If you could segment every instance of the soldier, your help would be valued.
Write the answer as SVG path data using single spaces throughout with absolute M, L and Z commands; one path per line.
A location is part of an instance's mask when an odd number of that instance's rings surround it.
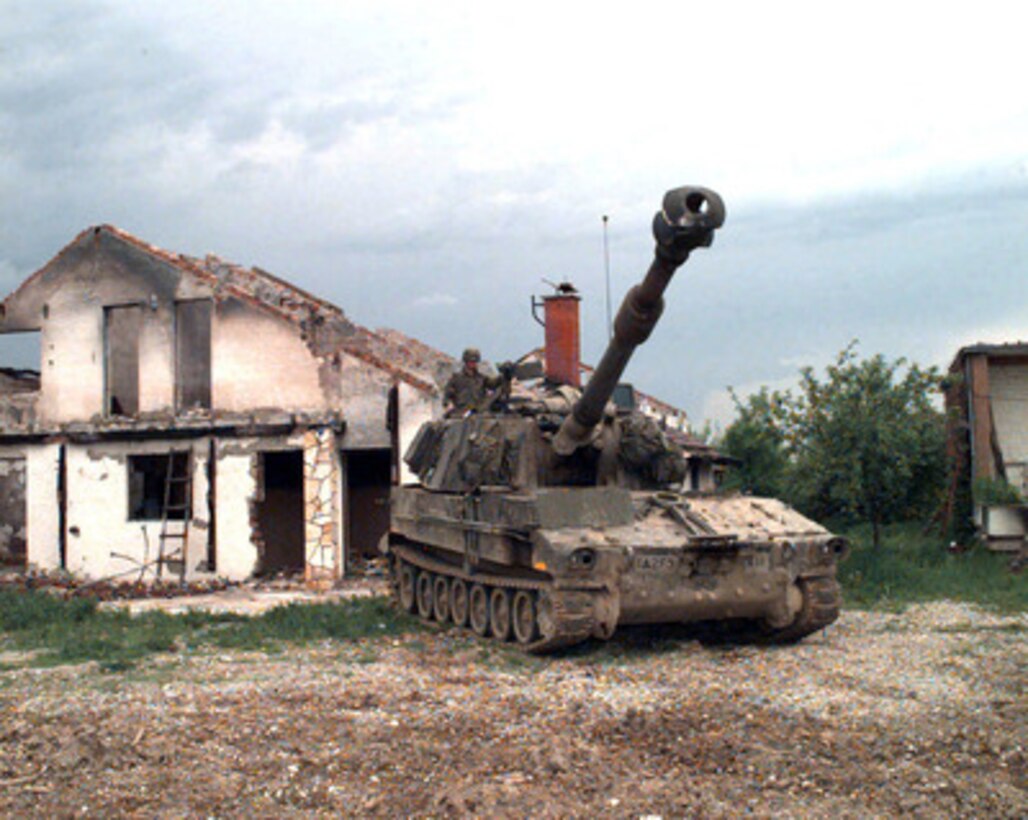
M 449 408 L 447 412 L 451 415 L 459 415 L 468 411 L 484 410 L 488 391 L 502 387 L 509 382 L 508 372 L 513 369 L 507 364 L 501 365 L 501 376 L 489 377 L 479 372 L 478 366 L 482 356 L 477 348 L 467 348 L 462 354 L 463 366 L 462 370 L 452 375 L 444 388 L 444 402 Z

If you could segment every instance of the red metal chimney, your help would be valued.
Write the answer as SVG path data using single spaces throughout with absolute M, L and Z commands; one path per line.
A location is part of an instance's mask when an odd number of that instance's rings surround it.
M 545 376 L 548 381 L 581 387 L 580 370 L 580 331 L 579 306 L 580 298 L 574 286 L 567 282 L 563 282 L 557 287 L 555 295 L 543 296 L 545 336 Z

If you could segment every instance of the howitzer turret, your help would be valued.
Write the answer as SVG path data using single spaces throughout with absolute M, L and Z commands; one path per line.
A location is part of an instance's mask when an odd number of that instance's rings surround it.
M 613 411 L 608 403 L 636 347 L 650 336 L 663 311 L 663 294 L 676 270 L 695 248 L 709 246 L 726 213 L 720 197 L 709 189 L 689 187 L 669 191 L 653 222 L 656 251 L 647 274 L 626 296 L 617 315 L 610 343 L 584 391 L 551 385 L 517 397 L 504 392 L 475 410 L 424 424 L 404 457 L 420 483 L 395 487 L 391 497 L 391 529 L 384 545 L 400 605 L 427 620 L 448 621 L 499 640 L 514 640 L 531 651 L 546 651 L 594 637 L 609 638 L 620 624 L 736 619 L 752 622 L 771 638 L 793 641 L 834 621 L 840 608 L 835 566 L 845 551 L 845 542 L 778 501 L 683 490 L 687 462 L 654 420 L 634 410 Z

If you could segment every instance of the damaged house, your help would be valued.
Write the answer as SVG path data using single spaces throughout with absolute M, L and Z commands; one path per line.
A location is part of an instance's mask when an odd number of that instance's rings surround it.
M 243 578 L 286 571 L 304 573 L 309 582 L 332 582 L 364 554 L 372 554 L 388 523 L 388 490 L 406 469 L 398 457 L 421 424 L 440 410 L 439 381 L 448 375 L 447 358 L 397 333 L 375 333 L 348 320 L 341 310 L 261 270 L 235 266 L 211 255 L 203 260 L 165 252 L 106 224 L 83 232 L 0 304 L 0 333 L 37 333 L 41 358 L 39 373 L 4 369 L 0 379 L 0 555 L 43 570 L 63 570 L 85 578 Z

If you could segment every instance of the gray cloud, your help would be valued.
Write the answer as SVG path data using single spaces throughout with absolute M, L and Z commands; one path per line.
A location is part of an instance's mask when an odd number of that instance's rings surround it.
M 132 16 L 116 5 L 83 2 L 72 5 L 16 3 L 0 22 L 4 46 L 0 76 L 0 189 L 17 193 L 0 201 L 0 286 L 10 290 L 86 226 L 108 220 L 163 247 L 197 255 L 212 251 L 242 263 L 260 265 L 340 304 L 355 319 L 370 326 L 395 326 L 453 353 L 474 342 L 493 360 L 513 357 L 541 343 L 541 331 L 528 314 L 528 296 L 548 290 L 541 280 L 571 278 L 584 294 L 584 355 L 595 362 L 606 339 L 600 214 L 609 213 L 614 303 L 643 272 L 650 257 L 649 221 L 666 185 L 706 180 L 704 157 L 673 154 L 657 169 L 605 157 L 613 173 L 600 179 L 585 160 L 518 158 L 519 144 L 479 161 L 468 158 L 450 125 L 476 92 L 474 80 L 436 87 L 422 72 L 428 47 L 393 34 L 365 43 L 356 29 L 325 45 L 312 18 L 293 33 L 250 43 L 244 30 L 208 30 L 200 8 L 177 29 L 152 9 Z M 900 191 L 783 204 L 725 188 L 730 220 L 711 249 L 697 253 L 671 285 L 664 321 L 630 366 L 627 378 L 698 416 L 709 395 L 727 384 L 775 381 L 795 374 L 796 362 L 822 363 L 856 336 L 864 349 L 937 363 L 988 323 L 1028 324 L 1024 284 L 1028 277 L 1028 184 L 1023 163 L 932 179 Z M 285 145 L 260 148 L 278 133 Z M 246 20 L 242 6 L 231 20 Z
M 178 55 L 145 28 L 108 12 L 101 4 L 76 3 L 74 13 L 53 4 L 17 5 L 18 12 L 5 20 L 4 72 L 0 73 L 0 91 L 5 155 L 32 173 L 61 173 L 89 162 L 119 163 L 119 156 L 109 149 L 124 131 L 157 124 L 179 131 L 200 116 L 207 100 L 198 68 Z M 122 152 L 134 147 L 118 143 Z M 135 146 L 145 156 L 146 146 Z

